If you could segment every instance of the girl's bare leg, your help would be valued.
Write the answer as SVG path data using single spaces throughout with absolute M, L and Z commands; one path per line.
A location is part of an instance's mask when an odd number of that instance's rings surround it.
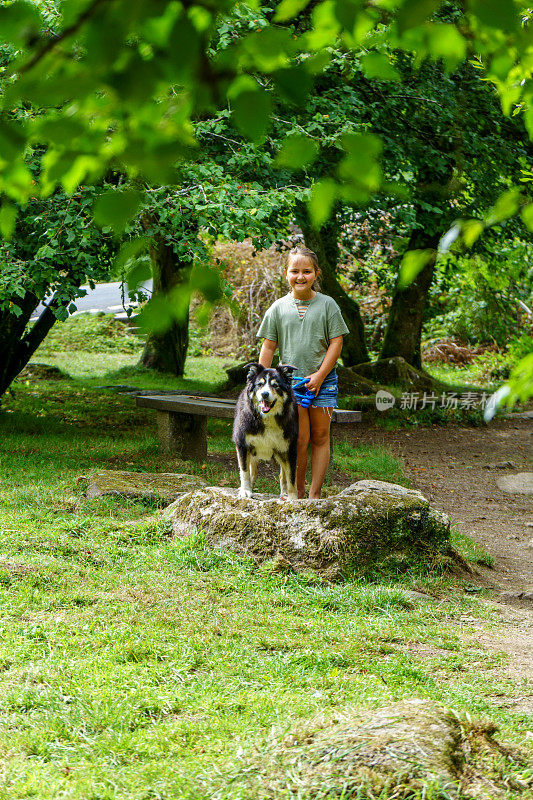
M 298 422 L 299 426 L 297 458 L 296 483 L 298 498 L 303 498 L 305 495 L 305 484 L 307 465 L 307 454 L 310 438 L 310 426 L 309 411 L 312 409 L 305 409 L 298 405 Z
M 310 421 L 311 465 L 312 477 L 309 498 L 320 498 L 323 481 L 329 464 L 330 456 L 330 439 L 331 409 L 320 407 L 316 408 L 312 407 L 309 409 Z

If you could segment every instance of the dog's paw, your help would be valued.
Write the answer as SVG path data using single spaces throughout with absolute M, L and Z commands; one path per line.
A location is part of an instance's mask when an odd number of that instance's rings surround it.
M 298 496 L 296 492 L 290 492 L 289 491 L 288 496 L 284 496 L 290 501 L 299 499 L 298 498 Z
M 242 499 L 251 498 L 252 496 L 252 490 L 243 488 L 241 487 L 238 492 L 238 497 Z

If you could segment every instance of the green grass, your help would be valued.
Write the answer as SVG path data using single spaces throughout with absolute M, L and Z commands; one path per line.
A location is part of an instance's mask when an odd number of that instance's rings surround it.
M 71 381 L 17 381 L 0 406 L 0 630 L 0 749 L 5 763 L 0 776 L 0 800 L 68 798 L 72 800 L 201 800 L 212 797 L 234 800 L 248 796 L 232 779 L 242 751 L 265 747 L 308 716 L 349 706 L 376 707 L 405 697 L 427 697 L 446 703 L 463 715 L 490 717 L 499 724 L 505 737 L 519 742 L 532 724 L 526 716 L 491 704 L 494 693 L 511 697 L 523 690 L 501 676 L 502 657 L 483 650 L 475 634 L 495 624 L 485 606 L 463 592 L 462 582 L 442 575 L 400 578 L 396 581 L 323 586 L 312 576 L 276 575 L 230 553 L 213 551 L 201 535 L 175 541 L 156 509 L 134 501 L 117 499 L 86 500 L 79 478 L 99 468 L 199 472 L 213 482 L 237 483 L 236 470 L 227 468 L 220 457 L 232 451 L 228 425 L 220 420 L 210 422 L 211 457 L 205 465 L 173 460 L 159 453 L 153 414 L 136 409 L 133 397 L 94 387 L 119 382 L 152 387 L 158 380 L 124 363 L 128 356 L 111 363 L 99 354 L 81 371 L 86 352 L 47 357 L 78 378 Z M 405 483 L 401 464 L 383 449 L 338 442 L 334 449 L 334 467 L 352 478 L 371 477 Z M 210 359 L 191 359 L 184 380 L 159 384 L 216 391 L 222 365 Z M 432 593 L 428 600 L 412 600 L 407 593 L 412 588 Z M 275 473 L 262 475 L 262 487 L 275 487 Z M 519 763 L 509 766 L 509 776 L 524 774 Z M 508 797 L 521 796 L 511 788 Z
M 424 363 L 424 370 L 435 378 L 448 384 L 452 387 L 457 387 L 461 389 L 467 390 L 473 387 L 479 389 L 480 387 L 487 392 L 492 393 L 501 385 L 502 381 L 487 381 L 485 375 L 478 365 L 474 362 L 460 367 L 447 364 Z
M 385 447 L 366 445 L 360 445 L 356 447 L 345 441 L 334 442 L 332 462 L 333 466 L 350 473 L 356 481 L 368 478 L 396 483 L 408 486 L 409 482 L 405 476 L 402 463 Z
M 59 351 L 48 353 L 38 350 L 32 362 L 45 363 L 57 367 L 75 379 L 82 379 L 85 386 L 97 386 L 129 385 L 144 389 L 167 389 L 205 391 L 216 391 L 218 385 L 223 383 L 227 378 L 224 366 L 228 363 L 227 359 L 207 357 L 188 357 L 184 377 L 180 378 L 167 374 L 154 372 L 138 365 L 140 353 L 136 355 L 117 353 L 95 353 L 91 351 L 83 351 L 67 352 Z
M 473 564 L 477 564 L 491 568 L 494 566 L 494 558 L 484 550 L 485 549 L 468 537 L 452 529 L 452 534 L 451 538 L 452 544 L 461 555 L 468 561 Z
M 128 353 L 133 354 L 137 353 L 142 349 L 144 340 L 142 336 L 138 335 L 126 322 L 116 321 L 113 314 L 106 314 L 102 312 L 97 314 L 87 313 L 78 314 L 70 317 L 64 321 L 59 321 L 54 325 L 41 346 L 40 352 L 49 354 L 60 351 L 72 353 L 80 350 L 92 352 L 96 354 L 106 353 Z

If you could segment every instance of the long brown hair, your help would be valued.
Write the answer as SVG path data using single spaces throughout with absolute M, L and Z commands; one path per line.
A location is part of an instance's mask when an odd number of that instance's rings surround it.
M 290 250 L 287 256 L 286 266 L 285 269 L 287 270 L 290 264 L 291 258 L 300 256 L 308 259 L 311 261 L 318 276 L 320 272 L 318 257 L 315 252 L 303 245 L 298 245 Z M 316 279 L 311 288 L 316 291 L 318 290 L 318 282 Z

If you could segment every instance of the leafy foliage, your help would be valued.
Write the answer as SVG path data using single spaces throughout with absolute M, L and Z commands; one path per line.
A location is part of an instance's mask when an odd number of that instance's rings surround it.
M 48 200 L 34 199 L 30 200 L 18 221 L 9 240 L 0 243 L 0 312 L 9 312 L 16 315 L 22 314 L 22 301 L 29 295 L 35 296 L 36 301 L 54 295 L 55 305 L 54 313 L 58 319 L 65 319 L 75 308 L 74 298 L 86 294 L 81 284 L 94 283 L 107 277 L 114 248 L 108 237 L 100 233 L 91 220 L 95 191 L 88 187 L 69 197 L 59 190 Z
M 498 240 L 488 244 L 484 251 L 472 257 L 448 257 L 439 263 L 428 309 L 428 333 L 431 338 L 451 336 L 461 340 L 477 343 L 495 342 L 501 349 L 511 338 L 520 336 L 528 326 L 528 314 L 520 307 L 519 300 L 528 305 L 533 281 L 531 246 L 517 240 L 504 241 Z
M 14 204 L 25 204 L 35 197 L 42 201 L 60 191 L 72 196 L 80 185 L 111 184 L 95 205 L 95 216 L 105 232 L 130 235 L 138 224 L 140 239 L 154 220 L 166 236 L 162 205 L 146 214 L 146 194 L 163 185 L 181 187 L 183 210 L 189 190 L 196 207 L 179 218 L 202 262 L 206 230 L 240 237 L 257 225 L 267 227 L 258 198 L 237 194 L 239 206 L 206 191 L 206 177 L 191 185 L 189 173 L 224 163 L 224 177 L 210 185 L 220 189 L 228 175 L 264 193 L 263 170 L 278 152 L 278 190 L 285 198 L 293 177 L 308 196 L 310 217 L 317 227 L 346 204 L 360 208 L 378 193 L 409 230 L 431 226 L 443 233 L 455 218 L 458 240 L 471 245 L 480 233 L 521 210 L 525 225 L 531 223 L 526 189 L 519 195 L 512 187 L 518 156 L 525 171 L 529 152 L 519 118 L 529 133 L 533 130 L 528 12 L 514 0 L 470 1 L 464 6 L 405 0 L 394 9 L 344 0 L 324 0 L 308 5 L 300 0 L 244 5 L 228 0 L 201 0 L 193 4 L 89 0 L 32 3 L 18 0 L 0 5 L 0 26 L 5 66 L 1 84 L 0 151 L 0 188 L 6 200 L 0 211 L 0 230 L 7 238 L 14 229 Z M 196 286 L 214 297 L 221 286 L 198 267 Z M 134 267 L 142 246 L 134 242 L 123 262 Z M 516 142 L 512 149 L 489 148 L 496 132 L 501 142 Z M 336 113 L 318 109 L 321 97 L 326 105 L 339 98 Z M 508 192 L 491 212 L 490 207 L 500 187 Z M 217 155 L 205 142 L 225 143 Z M 37 155 L 35 169 L 28 162 L 29 147 Z M 211 226 L 208 212 L 225 213 Z M 506 119 L 501 117 L 493 91 L 499 95 Z M 269 177 L 265 186 L 272 191 L 276 182 Z M 171 319 L 170 308 L 156 312 Z M 254 179 L 249 175 L 253 164 L 259 168 Z M 174 239 L 172 247 L 188 247 Z M 307 116 L 305 125 L 293 121 Z M 243 137 L 257 146 L 243 145 Z

